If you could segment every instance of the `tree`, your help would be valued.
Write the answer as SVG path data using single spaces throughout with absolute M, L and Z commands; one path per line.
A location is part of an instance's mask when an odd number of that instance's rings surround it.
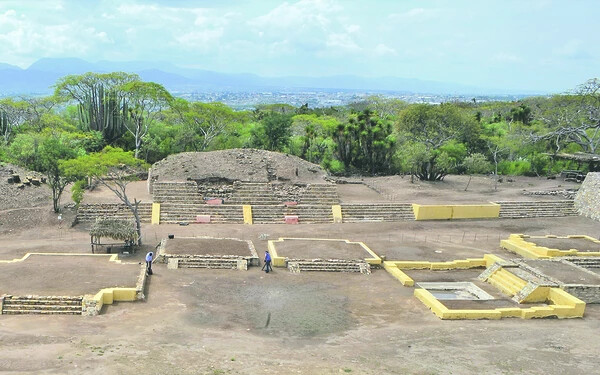
M 15 100 L 12 98 L 6 98 L 1 100 L 0 101 L 0 133 L 3 138 L 4 142 L 8 143 L 8 142 L 16 128 L 22 125 L 31 118 L 32 113 L 28 102 L 23 100 Z
M 465 168 L 466 172 L 469 176 L 468 182 L 464 190 L 467 191 L 472 178 L 472 174 L 480 174 L 489 172 L 491 169 L 491 163 L 486 159 L 485 155 L 479 153 L 475 153 L 466 157 L 463 163 L 463 167 Z
M 47 128 L 41 133 L 25 133 L 17 135 L 10 148 L 12 159 L 19 164 L 31 169 L 42 173 L 46 176 L 48 184 L 52 190 L 53 206 L 54 212 L 60 212 L 60 199 L 66 185 L 75 180 L 72 176 L 67 176 L 60 167 L 60 163 L 65 160 L 72 159 L 86 152 L 82 146 L 86 136 L 81 134 L 64 132 L 59 129 L 53 129 Z
M 272 151 L 280 151 L 288 144 L 291 133 L 292 118 L 288 114 L 270 113 L 264 117 L 260 123 L 253 129 L 252 136 L 252 144 L 259 147 Z
M 93 179 L 110 190 L 124 203 L 134 216 L 136 224 L 136 229 L 138 236 L 138 245 L 142 245 L 141 230 L 141 222 L 138 211 L 139 205 L 141 202 L 134 198 L 133 203 L 128 196 L 126 190 L 128 183 L 138 179 L 137 174 L 141 171 L 147 169 L 147 165 L 141 160 L 135 158 L 131 152 L 126 152 L 119 148 L 114 148 L 108 145 L 101 152 L 88 154 L 75 159 L 64 161 L 59 164 L 67 176 L 76 179 L 80 179 L 86 177 Z
M 55 85 L 55 96 L 61 101 L 75 101 L 78 105 L 78 113 L 81 130 L 92 130 L 101 132 L 107 143 L 111 143 L 123 135 L 126 130 L 124 124 L 128 114 L 128 105 L 125 95 L 122 89 L 127 83 L 139 81 L 139 76 L 122 72 L 115 72 L 111 73 L 87 73 L 80 75 L 70 75 L 60 78 Z
M 453 104 L 445 103 L 438 106 L 425 104 L 419 104 L 412 106 L 401 112 L 399 117 L 398 130 L 404 142 L 417 143 L 425 147 L 426 153 L 429 157 L 416 171 L 417 177 L 422 180 L 434 181 L 443 179 L 448 172 L 447 167 L 453 165 L 448 152 L 466 151 L 467 145 L 476 143 L 479 138 L 479 126 L 473 117 Z M 448 161 L 438 165 L 438 161 Z M 447 146 L 445 150 L 441 150 L 442 146 Z M 455 164 L 459 164 L 460 160 L 455 160 Z M 457 146 L 461 149 L 453 149 Z
M 575 95 L 558 95 L 551 98 L 546 107 L 540 109 L 540 118 L 548 127 L 548 131 L 541 133 L 532 133 L 530 138 L 534 141 L 552 140 L 555 144 L 557 153 L 563 147 L 565 143 L 572 142 L 580 146 L 585 153 L 597 153 L 600 149 L 600 79 L 591 79 L 576 89 Z
M 134 157 L 138 158 L 140 149 L 144 138 L 148 133 L 149 127 L 164 108 L 168 106 L 173 99 L 171 95 L 162 85 L 152 82 L 144 82 L 135 80 L 118 87 L 118 91 L 122 91 L 125 99 L 128 104 L 126 118 L 123 125 L 134 138 L 135 150 Z
M 195 151 L 205 151 L 210 147 L 214 140 L 226 131 L 228 125 L 239 120 L 239 116 L 227 105 L 220 103 L 205 103 L 197 102 L 189 103 L 182 99 L 178 99 L 175 108 L 183 124 L 183 131 L 186 137 L 184 143 L 188 145 Z

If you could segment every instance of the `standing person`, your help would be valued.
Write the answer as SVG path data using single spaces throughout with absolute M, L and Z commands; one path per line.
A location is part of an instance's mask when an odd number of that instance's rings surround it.
M 265 255 L 263 268 L 261 269 L 265 270 L 266 273 L 269 273 L 269 271 L 272 271 L 271 262 L 271 256 L 268 250 L 266 250 Z
M 153 252 L 148 252 L 145 259 L 146 261 L 146 269 L 148 274 L 151 275 L 152 275 L 152 268 Z

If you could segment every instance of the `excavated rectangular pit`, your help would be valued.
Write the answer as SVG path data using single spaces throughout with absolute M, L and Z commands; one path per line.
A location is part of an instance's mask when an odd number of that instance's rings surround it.
M 205 255 L 218 256 L 238 256 L 246 258 L 251 265 L 259 265 L 259 259 L 252 241 L 228 238 L 192 237 L 176 237 L 176 238 L 164 240 L 164 247 L 162 251 L 163 255 L 168 255 L 175 256 L 179 255 L 188 256 L 201 256 Z
M 417 283 L 417 286 L 428 291 L 439 300 L 479 300 L 483 301 L 488 300 L 493 300 L 494 297 L 471 282 L 424 282 L 422 283 Z
M 274 243 L 278 256 L 287 257 L 293 259 L 343 259 L 352 260 L 370 258 L 372 255 L 359 243 L 346 242 L 345 240 L 311 239 L 286 239 Z

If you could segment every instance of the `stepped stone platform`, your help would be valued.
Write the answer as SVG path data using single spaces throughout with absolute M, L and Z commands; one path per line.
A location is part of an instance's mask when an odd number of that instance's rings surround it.
M 157 255 L 159 261 L 167 263 L 169 269 L 186 268 L 214 268 L 237 269 L 246 270 L 249 265 L 254 266 L 260 266 L 260 261 L 252 241 L 229 238 L 196 237 L 180 237 L 182 238 L 164 239 L 160 243 Z
M 300 196 L 299 201 L 300 204 L 315 205 L 336 205 L 340 203 L 340 199 L 338 195 L 337 188 L 336 184 L 310 184 L 304 191 Z
M 161 223 L 195 222 L 197 216 L 204 215 L 210 215 L 210 223 L 226 223 L 241 224 L 244 222 L 243 217 L 243 209 L 241 205 L 218 205 L 196 204 L 165 203 L 161 205 L 160 220 Z
M 203 197 L 199 192 L 197 182 L 189 181 L 184 182 L 154 182 L 152 191 L 153 193 L 153 202 L 158 203 L 173 203 L 196 204 L 200 204 L 204 203 Z
M 551 201 L 505 201 L 493 202 L 501 205 L 499 216 L 501 218 L 525 218 L 548 217 L 556 217 L 577 216 L 578 212 L 575 208 L 573 200 L 555 200 Z
M 233 193 L 230 198 L 225 201 L 226 204 L 241 205 L 274 205 L 283 203 L 274 195 L 273 186 L 269 183 L 238 183 L 234 183 L 234 188 Z
M 97 218 L 101 217 L 104 218 L 127 219 L 132 219 L 134 218 L 130 210 L 125 204 L 119 203 L 98 203 L 96 204 L 93 203 L 89 204 L 81 204 L 78 209 L 77 214 L 77 222 L 95 222 Z M 147 222 L 151 222 L 152 210 L 152 203 L 142 202 L 137 209 L 140 216 L 140 220 L 145 223 Z
M 83 311 L 82 300 L 85 295 L 94 295 L 103 289 L 117 287 L 136 288 L 138 284 L 141 266 L 137 263 L 124 263 L 111 261 L 114 257 L 110 255 L 56 254 L 47 254 L 35 253 L 18 260 L 0 262 L 0 295 L 3 295 L 2 314 L 58 314 L 81 315 Z
M 332 272 L 359 272 L 365 274 L 370 274 L 370 266 L 369 262 L 379 264 L 382 260 L 362 243 L 336 239 L 325 239 L 281 238 L 278 240 L 273 240 L 269 241 L 269 248 L 272 252 L 273 258 L 285 259 L 284 263 L 291 272 L 313 271 Z M 273 264 L 277 265 L 275 259 Z

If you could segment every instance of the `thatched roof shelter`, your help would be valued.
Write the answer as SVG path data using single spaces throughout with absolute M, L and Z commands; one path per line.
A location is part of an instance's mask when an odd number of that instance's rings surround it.
M 90 230 L 90 236 L 92 237 L 92 241 L 98 243 L 100 238 L 106 237 L 130 243 L 137 241 L 138 237 L 134 223 L 130 221 L 108 218 L 98 218 L 92 226 Z M 95 238 L 98 241 L 94 241 Z

